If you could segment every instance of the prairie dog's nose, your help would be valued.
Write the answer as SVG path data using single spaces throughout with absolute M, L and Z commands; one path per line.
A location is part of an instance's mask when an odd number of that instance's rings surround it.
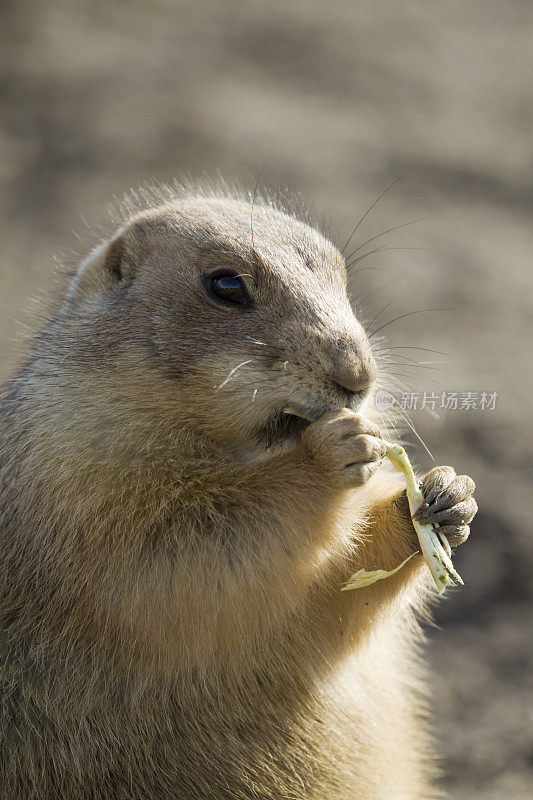
M 331 367 L 328 377 L 346 391 L 353 393 L 359 393 L 367 391 L 378 375 L 378 369 L 370 346 L 366 339 L 355 340 L 339 336 L 333 349 Z

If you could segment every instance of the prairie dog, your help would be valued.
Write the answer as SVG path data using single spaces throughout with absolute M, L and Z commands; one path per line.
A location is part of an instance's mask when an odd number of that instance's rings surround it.
M 385 447 L 372 412 L 372 390 L 379 370 L 370 343 L 347 298 L 345 260 L 335 246 L 310 225 L 257 198 L 255 203 L 228 194 L 183 194 L 132 216 L 83 262 L 69 284 L 56 314 L 36 340 L 30 358 L 2 395 L 0 428 L 1 588 L 1 645 L 0 798 L 7 800 L 349 800 L 427 800 L 434 795 L 417 653 L 420 637 L 415 615 L 431 593 L 421 556 L 415 555 L 399 573 L 366 589 L 344 594 L 339 588 L 357 568 L 392 568 L 418 548 L 400 478 L 381 468 Z M 463 542 L 476 509 L 471 479 L 437 467 L 425 477 L 426 519 L 444 526 L 452 544 Z

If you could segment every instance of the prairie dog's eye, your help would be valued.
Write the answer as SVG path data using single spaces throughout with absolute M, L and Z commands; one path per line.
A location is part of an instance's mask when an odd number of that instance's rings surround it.
M 228 303 L 239 305 L 250 305 L 250 299 L 243 282 L 239 277 L 231 274 L 218 274 L 210 278 L 210 287 L 213 294 L 218 298 Z

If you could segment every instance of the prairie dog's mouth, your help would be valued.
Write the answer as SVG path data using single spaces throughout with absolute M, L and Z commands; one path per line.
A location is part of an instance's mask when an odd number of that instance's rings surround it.
M 275 445 L 279 446 L 295 444 L 300 440 L 301 435 L 307 426 L 310 424 L 311 418 L 307 418 L 289 407 L 287 407 L 272 416 L 261 431 L 261 438 L 265 443 L 267 448 Z
M 320 417 L 323 412 L 313 413 L 295 404 L 287 404 L 284 408 L 273 416 L 263 430 L 263 434 L 266 441 L 266 446 L 293 444 L 297 443 L 300 439 L 303 432 L 308 426 L 312 422 Z
M 282 413 L 290 417 L 296 417 L 308 422 L 312 422 L 315 418 L 299 406 L 288 404 L 284 408 Z

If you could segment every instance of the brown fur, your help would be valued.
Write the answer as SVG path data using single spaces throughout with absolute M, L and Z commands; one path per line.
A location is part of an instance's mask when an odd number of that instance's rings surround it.
M 359 592 L 341 593 L 340 586 L 359 566 L 392 568 L 416 547 L 412 526 L 399 497 L 403 481 L 383 469 L 357 490 L 337 485 L 300 444 L 268 443 L 268 421 L 287 402 L 311 398 L 317 415 L 347 404 L 337 384 L 372 372 L 374 362 L 364 331 L 355 319 L 346 294 L 344 261 L 334 246 L 311 227 L 259 200 L 255 205 L 231 197 L 199 196 L 172 200 L 135 216 L 85 261 L 70 284 L 59 311 L 37 340 L 30 360 L 6 390 L 1 403 L 1 754 L 0 797 L 6 800 L 191 800 L 200 798 L 282 800 L 418 800 L 433 797 L 416 655 L 420 634 L 413 615 L 427 593 L 427 573 L 418 555 L 396 576 Z M 230 267 L 247 276 L 255 300 L 254 310 L 218 308 L 208 299 L 201 276 L 218 267 Z

